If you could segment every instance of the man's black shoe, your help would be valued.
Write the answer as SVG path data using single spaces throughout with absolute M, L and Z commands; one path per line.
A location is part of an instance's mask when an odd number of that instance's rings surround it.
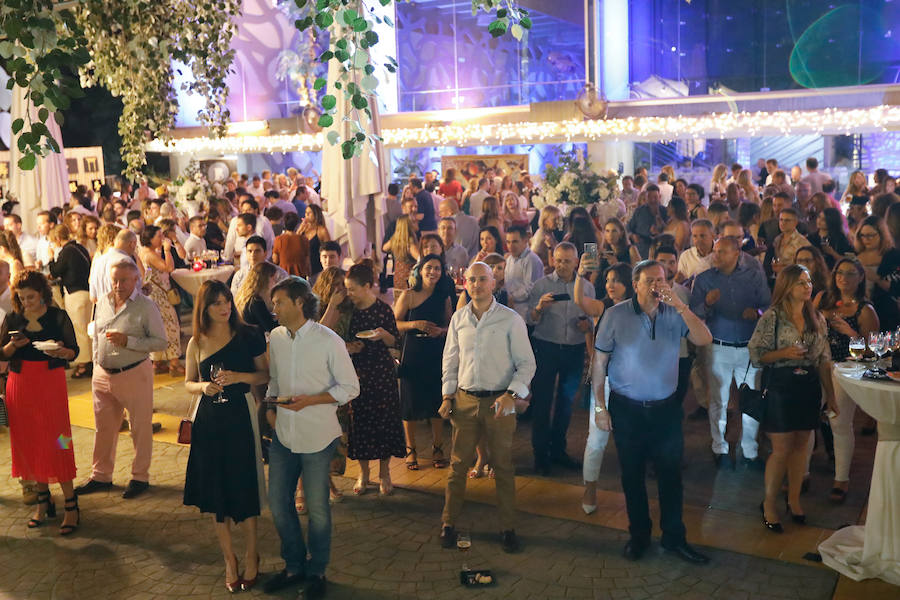
M 309 578 L 309 583 L 306 588 L 305 593 L 306 598 L 310 600 L 317 600 L 325 597 L 327 589 L 327 584 L 325 576 L 313 576 Z
M 638 541 L 632 538 L 626 544 L 623 550 L 623 556 L 630 561 L 636 561 L 641 558 L 649 547 L 649 543 Z
M 87 481 L 87 482 L 80 486 L 76 487 L 74 491 L 79 495 L 83 495 L 101 491 L 109 491 L 112 487 L 112 482 L 103 482 L 92 479 Z
M 696 551 L 684 542 L 677 545 L 671 545 L 661 544 L 665 550 L 672 553 L 687 562 L 695 564 L 706 564 L 710 562 L 710 558 Z
M 286 570 L 282 570 L 267 581 L 263 587 L 263 591 L 268 594 L 276 592 L 289 587 L 298 585 L 304 581 L 305 575 L 301 573 L 290 575 Z
M 565 468 L 573 470 L 578 470 L 582 468 L 582 464 L 575 460 L 569 456 L 567 454 L 563 453 L 552 458 L 552 462 Z
M 693 420 L 704 420 L 708 419 L 708 410 L 702 406 L 698 406 L 693 412 L 688 415 L 688 419 Z
M 715 466 L 719 469 L 728 468 L 730 465 L 729 455 L 726 453 L 724 454 L 714 454 L 713 458 Z
M 765 471 L 765 461 L 758 457 L 750 459 L 751 458 L 742 457 L 742 464 L 746 469 L 750 469 L 760 471 Z
M 457 533 L 454 526 L 447 525 L 443 525 L 441 529 L 440 538 L 441 547 L 445 549 L 450 549 L 456 546 L 457 538 Z
M 137 497 L 149 489 L 149 483 L 135 480 L 131 480 L 122 495 L 123 498 L 130 499 Z
M 521 547 L 515 532 L 514 530 L 508 530 L 501 532 L 502 550 L 507 553 L 516 553 L 520 551 Z

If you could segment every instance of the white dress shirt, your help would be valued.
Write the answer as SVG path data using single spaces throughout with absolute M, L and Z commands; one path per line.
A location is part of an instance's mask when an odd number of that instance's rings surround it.
M 606 201 L 595 204 L 597 210 L 598 220 L 601 226 L 605 226 L 606 222 L 613 218 L 617 218 L 621 220 L 626 216 L 626 205 L 620 198 L 611 198 Z
M 527 248 L 517 257 L 511 255 L 507 257 L 504 278 L 504 285 L 513 303 L 513 309 L 525 320 L 528 310 L 528 300 L 535 282 L 544 276 L 544 264 L 538 255 Z
M 42 270 L 46 270 L 52 257 L 49 239 L 47 236 L 38 236 L 36 243 L 36 260 L 40 262 L 42 266 Z
M 659 189 L 660 195 L 660 204 L 667 207 L 674 193 L 674 189 L 673 185 L 667 182 L 661 182 L 656 185 Z
M 679 258 L 678 263 L 678 272 L 682 273 L 688 279 L 693 277 L 702 272 L 711 268 L 713 255 L 711 251 L 707 256 L 700 257 L 696 247 L 692 247 L 684 251 Z
M 222 256 L 223 260 L 228 261 L 232 260 L 236 252 L 240 253 L 243 249 L 243 243 L 239 247 L 236 243 L 239 237 L 236 230 L 237 224 L 237 216 L 230 221 L 227 234 L 224 251 Z M 268 219 L 261 216 L 257 218 L 255 234 L 263 237 L 267 244 L 266 253 L 266 258 L 271 258 L 273 249 L 275 236 L 271 224 Z
M 34 266 L 36 259 L 38 239 L 24 231 L 21 236 L 17 240 L 23 256 L 23 262 L 24 266 L 29 267 Z
M 471 302 L 453 314 L 449 326 L 442 359 L 442 394 L 447 395 L 453 394 L 459 389 L 471 391 L 488 391 L 511 390 L 523 398 L 529 394 L 529 385 L 535 373 L 536 365 L 524 320 L 514 311 L 493 300 L 490 308 L 478 319 L 473 315 Z
M 344 341 L 330 329 L 309 319 L 294 335 L 284 326 L 276 327 L 270 334 L 269 361 L 270 378 L 267 397 L 286 397 L 327 393 L 335 400 L 335 404 L 318 404 L 294 412 L 278 406 L 275 430 L 280 443 L 295 453 L 313 453 L 321 451 L 343 433 L 336 415 L 337 406 L 346 404 L 359 395 L 359 381 Z
M 205 239 L 195 235 L 196 234 L 191 233 L 183 244 L 186 254 L 187 260 L 191 260 L 195 257 L 201 254 L 207 250 L 207 245 Z
M 108 294 L 112 291 L 112 286 L 110 270 L 112 266 L 121 262 L 128 261 L 134 263 L 134 259 L 115 247 L 110 247 L 105 253 L 99 256 L 95 256 L 91 266 L 89 278 L 89 291 L 92 302 L 97 302 L 98 299 Z M 139 272 L 136 287 L 139 290 L 142 286 L 142 279 Z

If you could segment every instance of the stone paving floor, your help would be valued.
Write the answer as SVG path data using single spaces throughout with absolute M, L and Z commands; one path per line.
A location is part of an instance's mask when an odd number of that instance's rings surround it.
M 714 563 L 708 567 L 690 566 L 663 553 L 656 546 L 642 562 L 630 563 L 619 556 L 627 533 L 576 522 L 522 514 L 518 529 L 525 549 L 517 555 L 502 554 L 494 527 L 495 513 L 491 506 L 468 503 L 461 526 L 472 530 L 473 544 L 467 564 L 494 570 L 498 584 L 486 590 L 462 589 L 457 578 L 462 559 L 458 551 L 440 549 L 437 538 L 442 499 L 437 496 L 398 489 L 391 498 L 381 498 L 373 491 L 359 498 L 349 495 L 350 479 L 336 478 L 348 495 L 335 508 L 329 599 L 514 598 L 518 600 L 564 598 L 693 598 L 698 599 L 831 598 L 837 575 L 825 569 L 795 565 L 709 548 Z M 72 538 L 58 537 L 59 518 L 34 531 L 24 527 L 31 510 L 20 504 L 20 487 L 10 476 L 7 434 L 0 434 L 0 598 L 69 600 L 80 599 L 220 598 L 229 596 L 223 585 L 224 569 L 209 517 L 180 504 L 188 448 L 155 442 L 150 492 L 135 500 L 124 500 L 119 496 L 127 481 L 132 451 L 129 437 L 121 436 L 114 491 L 82 497 L 83 525 Z M 260 520 L 259 540 L 263 574 L 280 570 L 279 541 L 267 511 Z M 76 427 L 73 432 L 80 482 L 88 474 L 93 431 Z M 263 597 L 262 589 L 253 589 L 244 596 Z M 284 591 L 277 597 L 296 598 L 296 591 Z M 60 505 L 58 488 L 53 493 Z

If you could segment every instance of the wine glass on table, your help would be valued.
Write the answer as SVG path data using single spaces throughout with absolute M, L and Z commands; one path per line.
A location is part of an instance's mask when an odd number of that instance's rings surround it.
M 459 551 L 463 553 L 463 559 L 462 570 L 466 571 L 470 570 L 467 564 L 467 555 L 471 547 L 471 537 L 468 531 L 459 531 L 457 539 L 457 547 Z
M 868 344 L 869 348 L 876 354 L 877 360 L 876 358 L 875 368 L 878 369 L 878 362 L 883 354 L 884 350 L 884 338 L 882 332 L 873 332 L 869 334 Z
M 216 382 L 220 374 L 224 369 L 224 365 L 221 363 L 213 363 L 210 367 L 210 377 L 213 382 Z M 215 404 L 227 403 L 228 399 L 224 396 L 222 392 L 218 392 L 213 400 Z

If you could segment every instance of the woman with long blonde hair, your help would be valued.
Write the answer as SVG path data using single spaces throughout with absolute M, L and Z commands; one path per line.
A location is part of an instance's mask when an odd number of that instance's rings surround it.
M 719 163 L 714 167 L 709 188 L 710 201 L 724 200 L 727 190 L 728 169 L 725 164 Z
M 496 197 L 489 196 L 483 199 L 482 208 L 482 213 L 479 218 L 479 227 L 483 228 L 488 226 L 492 226 L 496 227 L 500 234 L 502 240 L 504 237 L 504 229 L 500 203 Z
M 558 207 L 553 205 L 546 205 L 541 211 L 539 221 L 539 227 L 532 237 L 531 242 L 531 251 L 538 255 L 541 259 L 545 268 L 545 273 L 552 269 L 550 262 L 554 248 L 559 243 L 560 239 L 557 239 L 557 232 L 562 235 L 562 214 Z
M 265 332 L 270 332 L 279 325 L 272 315 L 271 296 L 271 290 L 275 283 L 276 266 L 267 261 L 253 265 L 242 282 L 234 300 L 239 313 L 245 322 L 258 327 Z
M 411 222 L 408 215 L 403 215 L 397 219 L 394 235 L 383 245 L 383 251 L 392 253 L 394 260 L 394 289 L 399 290 L 406 290 L 409 286 L 408 281 L 409 275 L 419 256 L 416 240 Z
M 753 181 L 753 173 L 748 169 L 744 169 L 738 174 L 737 184 L 744 194 L 744 199 L 749 202 L 759 203 L 759 192 Z
M 867 196 L 869 192 L 866 181 L 866 176 L 860 169 L 851 174 L 847 187 L 842 197 L 841 202 L 842 204 L 850 202 L 854 196 Z
M 770 438 L 773 450 L 766 463 L 765 476 L 765 498 L 760 506 L 765 527 L 776 533 L 783 532 L 776 506 L 786 471 L 788 478 L 788 511 L 795 523 L 805 524 L 805 515 L 800 506 L 800 495 L 807 464 L 807 448 L 811 432 L 818 427 L 823 388 L 827 406 L 836 413 L 840 411 L 835 400 L 832 376 L 832 366 L 825 320 L 812 303 L 813 283 L 809 272 L 803 265 L 789 265 L 778 274 L 773 291 L 771 307 L 760 317 L 748 346 L 753 366 L 766 368 L 765 412 L 760 427 Z
M 120 230 L 118 226 L 111 224 L 104 224 L 99 227 L 96 238 L 97 246 L 95 252 L 95 256 L 99 256 L 106 252 L 111 246 L 112 248 L 116 236 Z

